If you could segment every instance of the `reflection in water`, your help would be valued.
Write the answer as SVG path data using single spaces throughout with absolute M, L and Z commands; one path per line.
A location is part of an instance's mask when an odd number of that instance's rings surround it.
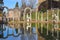
M 37 39 L 38 36 L 37 35 L 35 30 L 36 30 L 36 28 L 33 28 L 33 30 L 32 31 L 33 33 L 32 34 L 28 33 L 28 31 L 26 32 L 26 34 L 23 33 L 23 30 L 20 29 L 17 30 L 18 32 L 16 33 L 16 30 L 12 28 L 9 28 L 8 26 L 4 26 L 7 29 L 3 31 L 4 34 L 3 34 L 4 35 L 3 37 L 5 37 L 3 39 L 0 39 L 0 40 L 39 40 Z M 4 39 L 5 38 L 5 39 Z
M 0 39 L 1 37 L 2 39 L 3 35 L 2 26 L 3 26 L 0 22 Z

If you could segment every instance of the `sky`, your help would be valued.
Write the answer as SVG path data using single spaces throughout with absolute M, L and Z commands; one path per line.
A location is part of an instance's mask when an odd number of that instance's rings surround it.
M 4 0 L 3 3 L 4 1 L 4 6 L 6 6 L 10 9 L 15 7 L 16 2 L 20 3 L 19 4 L 19 7 L 21 7 L 22 3 L 21 5 L 21 0 Z
M 22 5 L 21 0 L 4 0 L 3 3 L 4 1 L 4 6 L 6 6 L 10 9 L 15 7 L 16 2 L 20 3 L 19 4 L 19 7 L 23 6 Z M 36 3 L 34 4 L 37 4 L 38 1 L 36 0 Z M 28 1 L 26 0 L 27 5 L 28 3 Z M 35 5 L 34 5 L 35 8 L 37 6 Z

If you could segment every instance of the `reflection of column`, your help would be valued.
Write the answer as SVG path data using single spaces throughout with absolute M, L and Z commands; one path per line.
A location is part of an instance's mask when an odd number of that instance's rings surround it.
M 18 31 L 20 35 L 20 26 L 21 28 L 20 21 L 21 21 L 20 18 L 21 16 L 20 15 L 21 13 L 19 11 L 19 16 L 18 27 L 19 25 Z
M 41 12 L 41 22 L 43 22 L 43 12 Z M 43 23 L 41 23 L 41 33 L 43 33 Z
M 23 17 L 24 21 L 23 25 L 24 31 L 24 35 L 25 33 L 25 11 L 23 14 L 24 16 Z
M 57 9 L 57 16 L 56 19 L 57 17 L 57 22 L 59 22 L 59 9 Z M 57 29 L 57 35 L 57 39 L 55 40 L 60 40 L 58 39 L 59 37 L 59 32 Z M 57 28 L 58 29 L 59 29 L 59 25 L 57 23 Z
M 36 11 L 36 15 L 35 13 L 36 17 L 36 33 L 38 33 L 38 29 L 37 22 L 37 16 L 38 12 L 37 14 L 38 10 L 37 8 Z
M 27 12 L 27 18 L 26 18 L 28 23 L 27 24 L 27 31 L 29 26 L 30 26 L 29 22 L 30 20 L 30 16 L 29 18 L 30 14 L 29 16 Z
M 19 25 L 20 19 L 20 13 L 19 11 L 18 20 L 18 29 L 20 29 L 20 23 Z
M 52 36 L 54 36 L 54 28 L 53 30 L 54 26 L 53 21 L 52 22 Z M 52 20 L 55 20 L 53 19 L 54 17 L 54 11 L 55 10 L 51 9 L 52 13 Z
M 47 23 L 48 21 L 48 9 L 47 11 Z M 48 22 L 47 24 L 47 36 L 48 34 Z
M 14 27 L 14 13 L 13 15 L 13 29 Z
M 30 34 L 31 32 L 31 23 L 29 23 L 31 19 L 31 12 L 28 16 L 28 12 L 27 14 L 27 23 L 28 21 L 27 26 L 27 30 L 29 30 Z M 30 29 L 28 29 L 29 27 Z
M 38 15 L 38 20 L 40 20 L 39 17 L 39 12 Z M 38 23 L 38 28 L 39 26 L 39 21 Z
M 53 12 L 52 16 L 53 20 L 53 25 L 52 32 L 52 36 L 54 36 L 54 32 L 53 34 L 54 31 L 54 29 L 56 33 L 57 31 L 57 39 L 55 40 L 58 40 L 59 36 L 59 31 L 57 30 L 56 29 L 60 28 L 59 27 L 58 23 L 59 19 L 59 9 L 57 9 L 57 14 L 54 13 L 54 9 Z
M 13 31 L 13 35 L 14 33 L 14 12 L 13 15 L 13 29 L 12 27 Z
M 31 23 L 30 24 L 30 33 L 31 35 L 32 31 Z M 31 12 L 30 13 L 30 22 L 31 22 Z

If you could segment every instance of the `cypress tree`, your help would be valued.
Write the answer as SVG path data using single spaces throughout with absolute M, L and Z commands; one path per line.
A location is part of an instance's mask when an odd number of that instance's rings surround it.
M 18 3 L 17 1 L 15 7 L 19 7 Z

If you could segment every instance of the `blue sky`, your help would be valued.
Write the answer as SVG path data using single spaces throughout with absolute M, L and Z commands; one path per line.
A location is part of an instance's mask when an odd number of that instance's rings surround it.
M 19 4 L 19 7 L 21 7 L 22 3 L 21 4 L 21 0 L 4 0 L 4 6 L 6 6 L 10 9 L 15 7 L 16 2 L 20 3 Z M 37 4 L 38 1 L 36 0 L 36 3 L 34 4 Z M 28 1 L 25 2 L 28 4 Z M 37 6 L 35 5 L 34 5 L 35 8 Z
M 19 1 L 19 5 L 21 8 L 21 0 L 4 0 L 4 6 L 7 6 L 10 10 L 10 8 L 14 8 L 17 1 L 18 3 Z

